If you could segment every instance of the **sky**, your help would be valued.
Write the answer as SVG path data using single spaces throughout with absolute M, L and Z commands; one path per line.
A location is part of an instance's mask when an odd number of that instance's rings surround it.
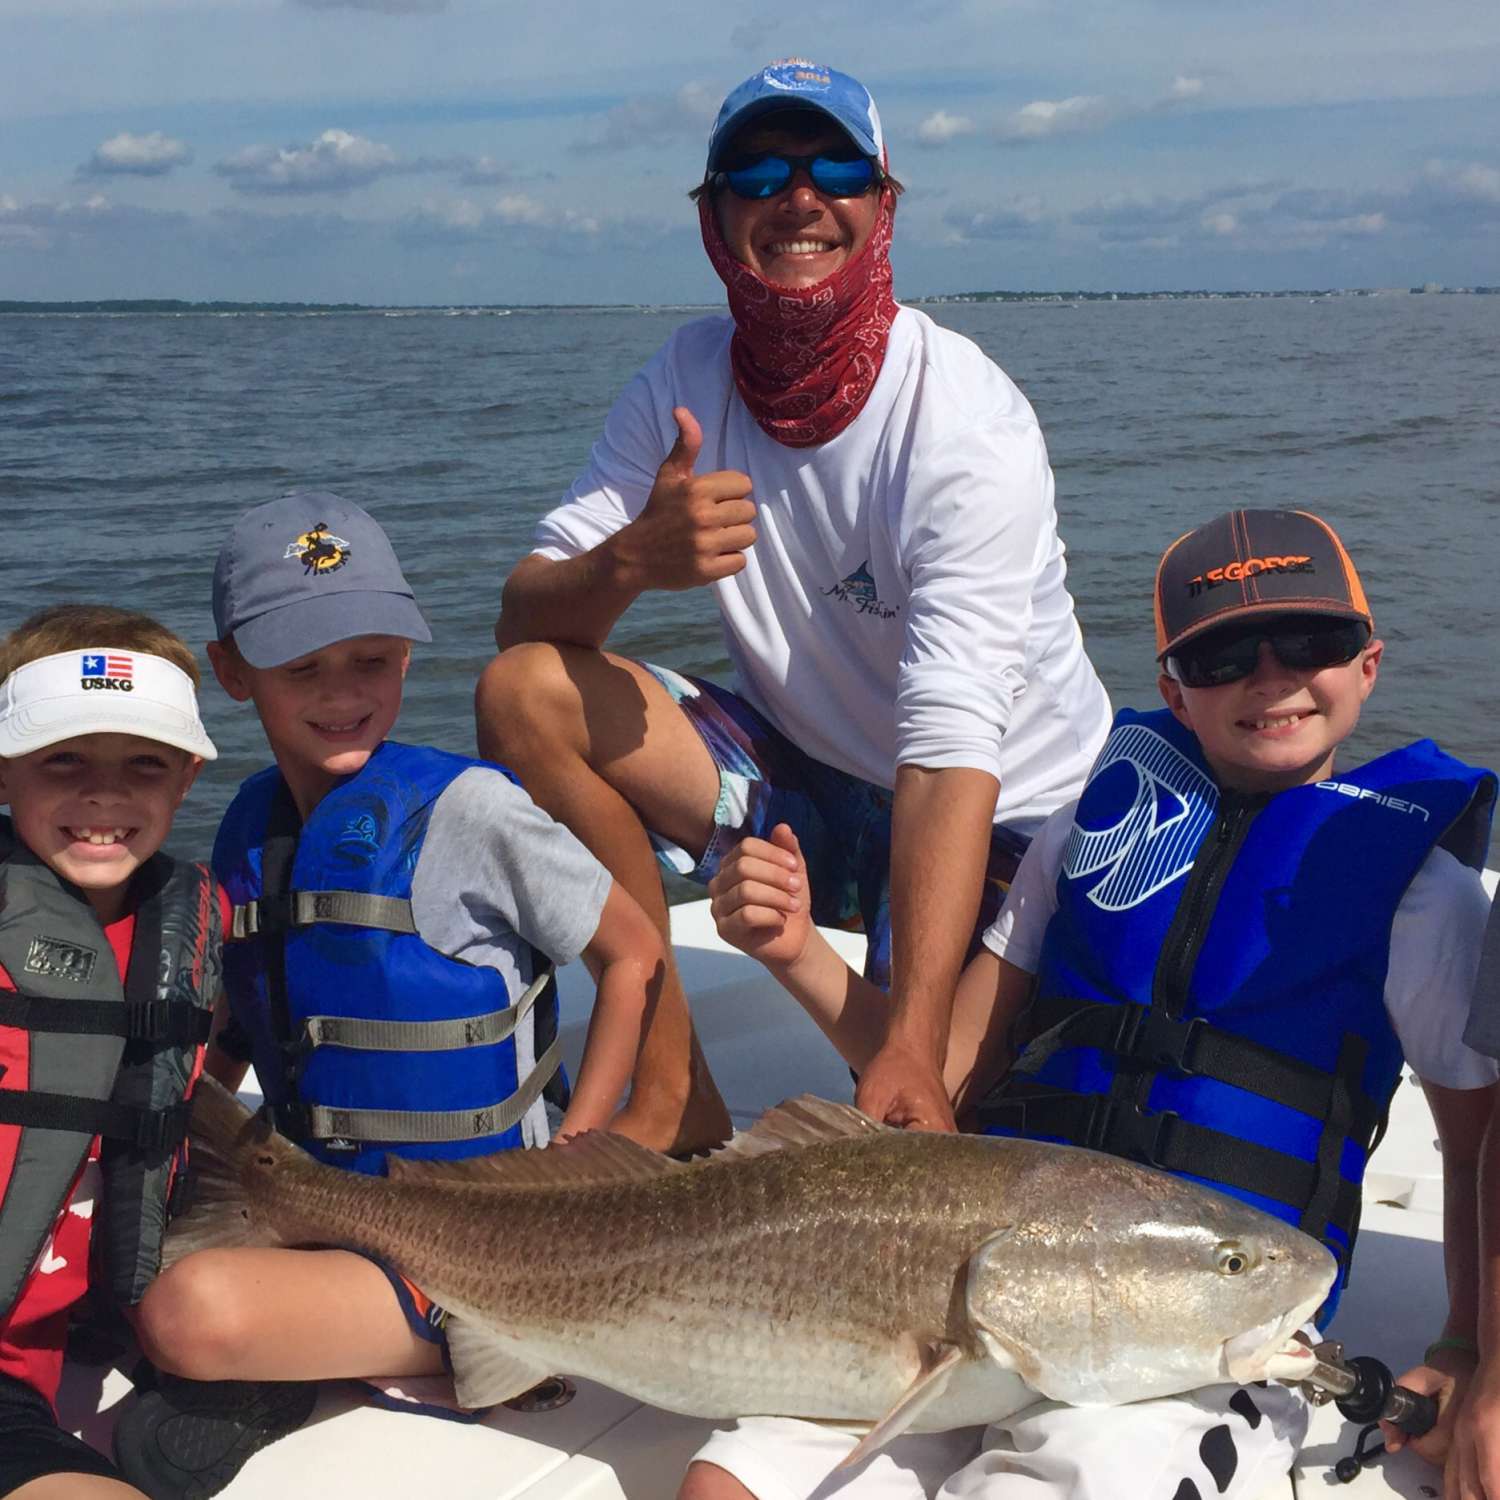
M 702 303 L 722 300 L 685 193 L 701 176 L 708 129 L 724 94 L 767 61 L 797 55 L 850 71 L 870 87 L 882 112 L 893 171 L 905 183 L 894 252 L 898 296 L 989 290 L 1262 289 L 1500 284 L 1500 5 L 1486 0 L 896 0 L 705 1 L 695 6 L 652 0 L 0 0 L 0 299 L 164 298 L 392 303 Z

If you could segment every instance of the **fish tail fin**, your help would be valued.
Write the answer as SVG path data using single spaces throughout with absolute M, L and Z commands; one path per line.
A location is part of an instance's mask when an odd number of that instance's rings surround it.
M 187 1208 L 174 1216 L 163 1250 L 163 1269 L 196 1250 L 242 1246 L 280 1246 L 286 1243 L 262 1217 L 248 1189 L 249 1181 L 300 1159 L 304 1154 L 209 1075 L 201 1075 L 194 1088 L 189 1142 Z

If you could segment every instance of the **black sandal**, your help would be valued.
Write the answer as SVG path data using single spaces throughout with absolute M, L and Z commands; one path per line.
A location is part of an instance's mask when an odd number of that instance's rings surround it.
M 137 1399 L 116 1423 L 113 1454 L 124 1478 L 155 1500 L 206 1500 L 226 1487 L 253 1454 L 303 1425 L 314 1409 L 318 1393 L 317 1382 L 199 1382 L 148 1370 L 136 1371 Z

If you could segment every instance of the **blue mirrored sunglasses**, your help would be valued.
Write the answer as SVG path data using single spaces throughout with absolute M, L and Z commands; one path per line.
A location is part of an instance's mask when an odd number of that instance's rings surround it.
M 855 153 L 800 155 L 770 153 L 743 159 L 716 175 L 738 197 L 754 200 L 768 198 L 785 190 L 799 169 L 806 171 L 815 189 L 826 196 L 842 198 L 863 196 L 876 182 L 880 175 L 874 159 Z

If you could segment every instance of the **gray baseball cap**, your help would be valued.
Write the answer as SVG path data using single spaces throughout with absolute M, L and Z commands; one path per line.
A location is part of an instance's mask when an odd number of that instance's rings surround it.
M 359 506 L 327 491 L 299 491 L 251 509 L 236 521 L 217 558 L 213 583 L 213 614 L 218 639 L 233 637 L 240 654 L 254 668 L 274 667 L 355 636 L 381 634 L 427 643 L 432 637 L 386 535 L 376 521 Z

